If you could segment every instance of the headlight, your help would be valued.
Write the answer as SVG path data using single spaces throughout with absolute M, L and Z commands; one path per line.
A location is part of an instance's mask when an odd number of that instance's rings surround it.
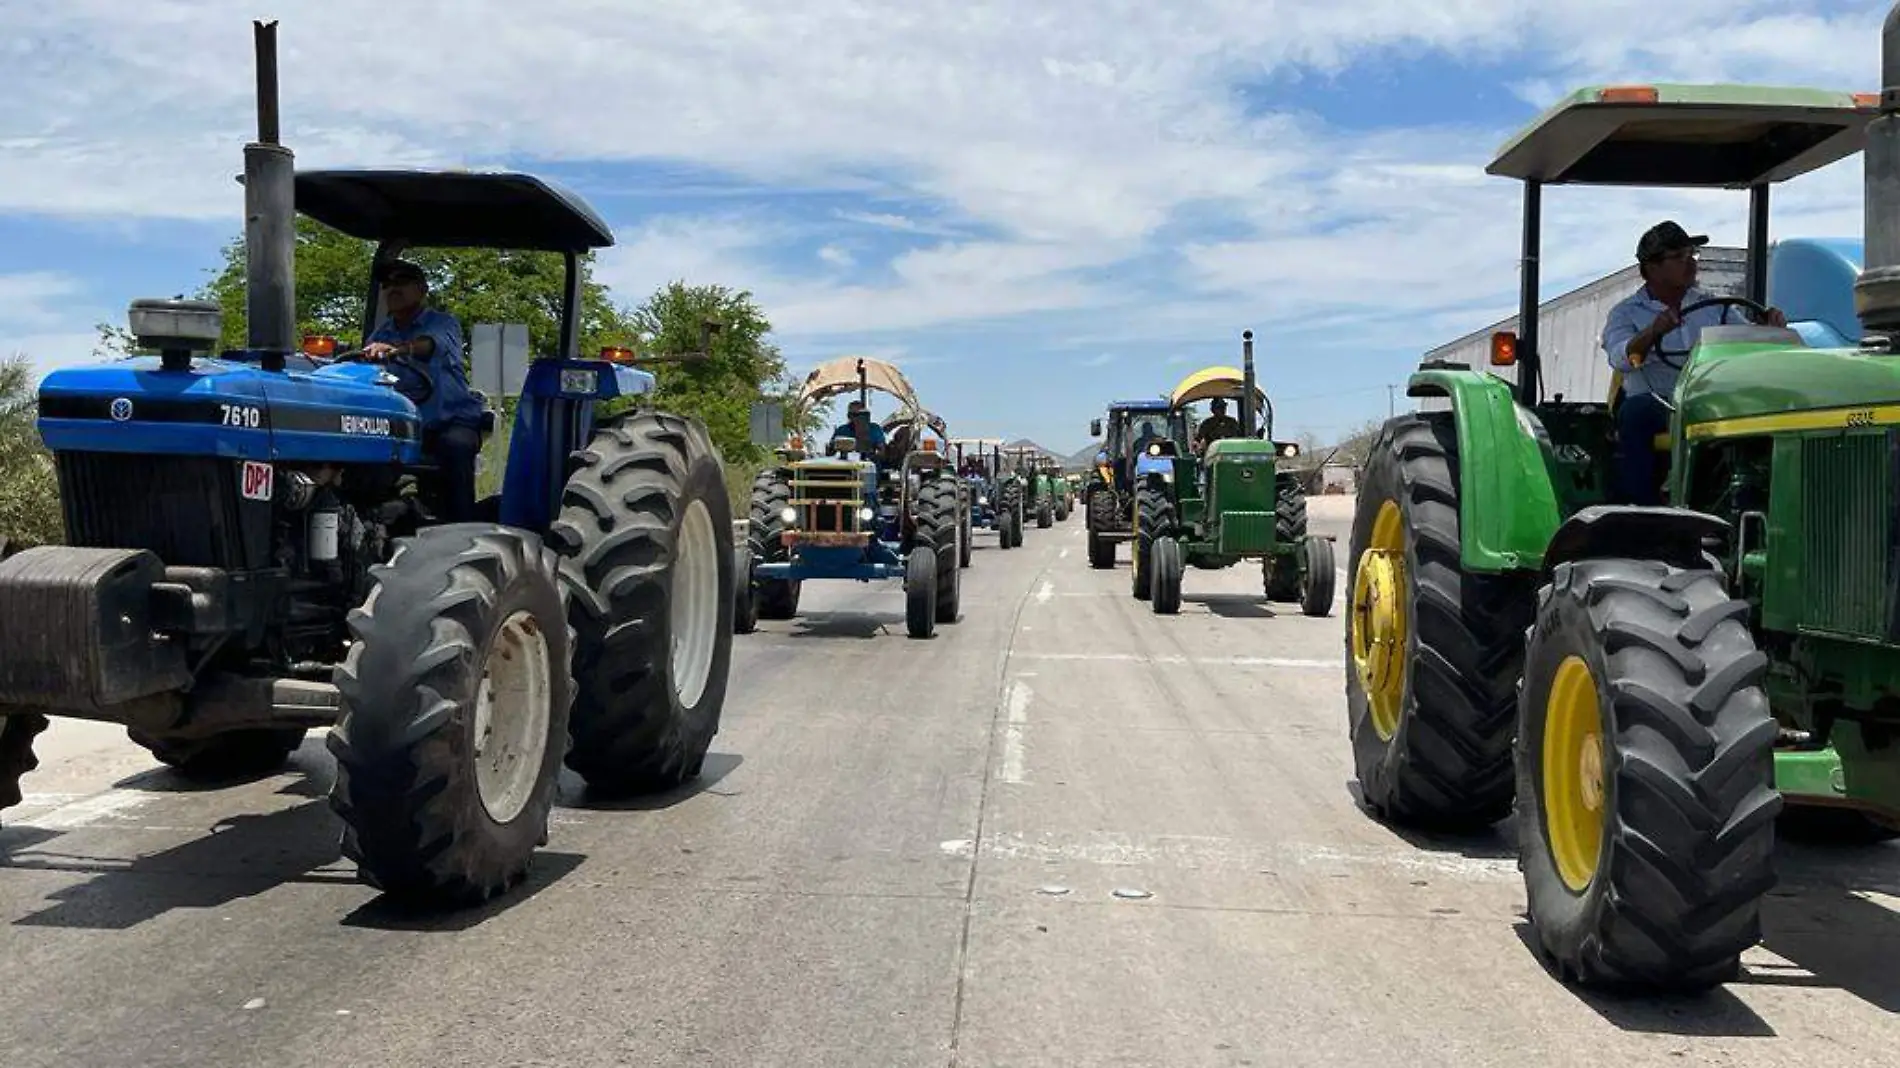
M 989 505 L 989 498 L 986 496 L 979 496 L 977 504 L 985 506 Z
M 1283 457 L 1293 458 L 1299 455 L 1299 445 L 1295 443 L 1288 443 L 1281 446 L 1280 453 Z
M 798 515 L 797 510 L 791 507 L 787 507 L 781 511 L 780 516 L 782 522 L 789 525 L 795 523 Z
M 876 515 L 875 511 L 869 507 L 862 507 L 859 511 L 858 516 L 861 522 L 868 522 L 874 519 Z
M 1152 456 L 1159 456 L 1162 450 L 1160 444 L 1151 444 L 1147 450 L 1148 454 Z

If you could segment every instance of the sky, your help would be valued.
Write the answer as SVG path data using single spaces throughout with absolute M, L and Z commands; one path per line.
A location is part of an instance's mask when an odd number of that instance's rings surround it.
M 122 324 L 131 299 L 195 292 L 242 223 L 241 150 L 255 132 L 252 18 L 279 19 L 283 136 L 302 166 L 453 166 L 524 169 L 559 180 L 591 202 L 617 233 L 596 272 L 629 305 L 674 279 L 751 290 L 794 371 L 852 352 L 894 360 L 956 436 L 1027 437 L 1062 453 L 1087 443 L 1087 424 L 1114 397 L 1154 396 L 1205 363 L 1238 363 L 1242 330 L 1255 331 L 1257 373 L 1276 405 L 1275 437 L 1333 440 L 1378 417 L 1423 351 L 1513 314 L 1517 281 L 1520 187 L 1482 169 L 1513 132 L 1572 87 L 1603 83 L 1738 81 L 1877 91 L 1882 3 L 1774 0 L 1188 0 L 463 0 L 453 3 L 318 0 L 270 5 L 209 0 L 0 0 L 0 68 L 9 71 L 0 124 L 0 353 L 25 352 L 40 371 L 92 360 L 98 321 Z M 1746 194 L 1559 188 L 1546 192 L 1543 283 L 1546 298 L 1628 264 L 1641 230 L 1665 217 L 1731 246 L 1745 243 Z M 1772 236 L 1857 236 L 1862 228 L 1858 156 L 1778 189 Z

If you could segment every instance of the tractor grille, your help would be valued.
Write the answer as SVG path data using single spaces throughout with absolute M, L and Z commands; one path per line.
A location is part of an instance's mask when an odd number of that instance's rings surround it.
M 794 466 L 791 482 L 792 496 L 791 505 L 800 513 L 796 525 L 800 530 L 817 533 L 858 533 L 864 528 L 858 512 L 865 504 L 864 478 L 863 469 L 855 464 L 807 463 Z
M 244 502 L 237 491 L 238 462 L 206 457 L 151 456 L 138 454 L 65 452 L 58 455 L 58 469 L 66 536 L 70 544 L 81 547 L 144 549 L 154 552 L 165 564 L 240 570 L 264 566 L 268 548 L 269 502 Z
M 1894 619 L 1895 475 L 1894 452 L 1900 439 L 1889 433 L 1863 433 L 1805 439 L 1801 442 L 1801 514 L 1803 629 L 1875 640 L 1890 638 Z
M 1220 515 L 1219 528 L 1219 551 L 1226 554 L 1257 553 L 1271 548 L 1274 544 L 1276 516 L 1273 512 L 1225 512 Z

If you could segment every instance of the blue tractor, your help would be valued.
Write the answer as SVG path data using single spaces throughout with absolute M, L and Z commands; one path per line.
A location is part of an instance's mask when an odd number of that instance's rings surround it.
M 1150 473 L 1168 480 L 1173 478 L 1173 457 L 1188 454 L 1189 434 L 1186 410 L 1173 407 L 1168 399 L 1159 397 L 1151 400 L 1121 400 L 1109 404 L 1105 439 L 1103 419 L 1091 420 L 1090 435 L 1105 441 L 1096 456 L 1096 468 L 1089 475 L 1082 494 L 1090 566 L 1101 570 L 1114 567 L 1117 543 L 1135 538 L 1136 487 Z
M 970 531 L 996 532 L 999 548 L 1006 550 L 1021 545 L 1023 515 L 1020 494 L 1009 495 L 1005 492 L 1017 486 L 1014 480 L 1005 479 L 1002 470 L 1002 439 L 954 439 L 950 442 L 959 478 L 965 485 L 970 505 Z
M 276 769 L 311 728 L 325 727 L 338 766 L 330 801 L 343 822 L 342 847 L 366 881 L 394 899 L 444 907 L 481 902 L 519 882 L 546 836 L 562 760 L 595 788 L 620 794 L 668 789 L 698 775 L 727 695 L 736 560 L 721 460 L 699 421 L 647 409 L 602 417 L 595 406 L 651 390 L 650 373 L 578 354 L 581 256 L 614 240 L 600 218 L 575 196 L 526 174 L 295 170 L 291 152 L 276 141 L 275 24 L 258 24 L 260 138 L 245 149 L 247 347 L 214 353 L 222 330 L 217 306 L 188 301 L 134 302 L 130 326 L 146 355 L 51 372 L 40 385 L 38 426 L 57 464 L 67 544 L 28 549 L 0 563 L 0 803 L 19 802 L 18 777 L 33 767 L 32 740 L 54 715 L 114 722 L 182 774 L 223 779 Z M 375 243 L 378 266 L 408 247 L 502 247 L 564 255 L 559 351 L 527 365 L 501 494 L 477 507 L 481 522 L 441 522 L 442 478 L 399 363 L 312 357 L 296 339 L 294 212 Z M 379 291 L 365 278 L 365 327 L 380 321 Z
M 855 389 L 862 401 L 872 389 L 896 398 L 916 420 L 906 447 L 892 438 L 883 448 L 841 433 L 832 434 L 816 458 L 793 452 L 755 477 L 747 525 L 753 611 L 757 618 L 785 620 L 796 617 L 803 582 L 810 580 L 904 580 L 907 633 L 914 638 L 932 638 L 936 625 L 958 620 L 963 543 L 967 537 L 967 495 L 937 440 L 924 433 L 926 417 L 907 381 L 893 365 L 866 357 L 847 356 L 833 360 L 810 373 L 801 391 L 801 403 L 814 406 Z

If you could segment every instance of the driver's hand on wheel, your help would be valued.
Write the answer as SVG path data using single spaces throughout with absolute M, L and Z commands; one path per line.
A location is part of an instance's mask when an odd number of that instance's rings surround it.
M 1784 312 L 1777 307 L 1769 306 L 1765 310 L 1764 320 L 1766 324 L 1785 328 L 1787 324 L 1787 318 Z
M 1666 307 L 1654 319 L 1649 328 L 1649 332 L 1652 337 L 1660 338 L 1680 325 L 1681 321 L 1680 315 L 1675 309 Z
M 396 350 L 397 346 L 383 342 L 372 342 L 364 346 L 362 353 L 362 358 L 371 362 L 382 362 L 389 358 Z

